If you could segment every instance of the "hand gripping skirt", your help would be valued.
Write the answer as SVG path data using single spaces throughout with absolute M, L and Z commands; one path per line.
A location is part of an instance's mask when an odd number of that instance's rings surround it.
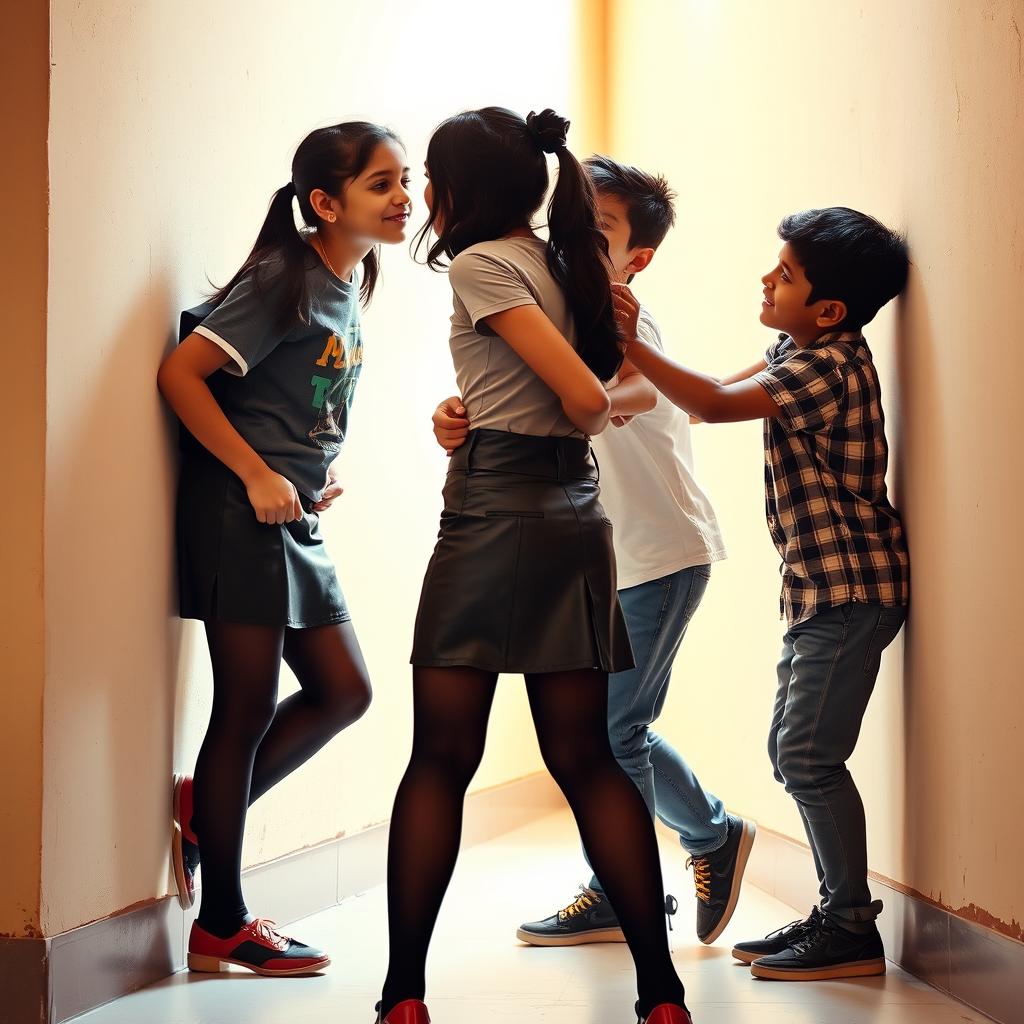
M 302 520 L 280 525 L 259 524 L 241 480 L 217 459 L 205 454 L 183 457 L 179 482 L 176 521 L 180 611 L 181 618 L 302 628 L 347 621 L 350 617 L 338 579 L 320 534 L 318 514 L 311 511 L 313 501 L 300 494 L 304 514 Z
M 505 673 L 541 673 L 593 667 L 611 673 L 634 667 L 625 622 L 618 601 L 611 524 L 600 505 L 597 467 L 588 442 L 580 438 L 539 437 L 482 429 L 473 431 L 452 457 L 443 493 L 444 503 L 437 543 L 426 572 L 417 614 L 411 663 L 417 666 L 464 666 Z

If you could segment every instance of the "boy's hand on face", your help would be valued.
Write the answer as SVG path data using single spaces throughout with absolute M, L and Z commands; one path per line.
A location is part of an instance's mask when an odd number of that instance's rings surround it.
M 436 439 L 449 457 L 465 442 L 469 428 L 469 421 L 465 416 L 465 409 L 459 396 L 452 396 L 437 406 L 432 417 L 433 429 Z
M 611 283 L 612 297 L 615 322 L 626 352 L 632 343 L 636 341 L 640 304 L 626 284 Z

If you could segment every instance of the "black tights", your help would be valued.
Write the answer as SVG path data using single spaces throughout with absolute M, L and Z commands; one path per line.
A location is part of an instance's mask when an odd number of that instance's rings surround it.
M 351 623 L 296 629 L 215 622 L 206 625 L 214 679 L 213 705 L 208 729 L 197 759 L 194 777 L 194 810 L 192 824 L 199 840 L 202 866 L 202 899 L 198 919 L 201 927 L 224 938 L 236 932 L 248 915 L 241 890 L 241 853 L 247 807 L 322 748 L 335 734 L 363 715 L 372 697 L 367 671 Z M 282 657 L 296 675 L 301 690 L 277 703 L 278 678 Z
M 670 959 L 664 915 L 664 898 L 658 850 L 652 820 L 641 795 L 614 758 L 607 734 L 607 675 L 594 669 L 526 676 L 529 701 L 543 759 L 569 803 L 594 868 L 617 914 L 635 962 L 641 1008 L 645 1014 L 661 1002 L 683 1004 L 684 990 Z M 496 686 L 496 675 L 471 668 L 415 668 L 414 673 L 414 735 L 411 759 L 397 794 L 391 823 L 388 868 L 390 959 L 382 1000 L 384 1015 L 400 1000 L 424 998 L 426 955 L 433 928 L 456 861 L 460 843 L 464 795 L 482 757 L 488 718 Z

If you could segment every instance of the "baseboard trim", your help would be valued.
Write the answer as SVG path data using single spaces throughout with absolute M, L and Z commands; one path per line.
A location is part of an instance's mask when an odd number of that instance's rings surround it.
M 165 897 L 47 939 L 0 939 L 0 990 L 3 994 L 3 1020 L 15 1024 L 60 1024 L 166 977 L 185 968 L 188 934 L 197 909 L 182 911 L 174 897 Z M 342 837 L 247 870 L 243 875 L 247 901 L 263 915 L 285 924 L 326 909 L 385 881 L 387 829 L 386 823 L 354 835 Z M 479 844 L 565 806 L 563 797 L 547 773 L 538 773 L 469 795 L 464 825 L 463 847 Z
M 1002 1024 L 1019 1021 L 1024 999 L 1024 943 L 962 918 L 928 900 L 907 891 L 882 876 L 871 873 L 872 895 L 883 900 L 886 908 L 878 922 L 888 958 L 919 979 Z M 793 908 L 802 916 L 819 900 L 812 855 L 807 845 L 759 825 L 757 837 L 746 871 L 745 879 Z

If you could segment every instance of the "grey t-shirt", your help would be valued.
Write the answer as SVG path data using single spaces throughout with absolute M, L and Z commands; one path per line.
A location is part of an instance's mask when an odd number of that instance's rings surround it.
M 342 282 L 319 262 L 307 272 L 308 301 L 301 318 L 295 314 L 282 324 L 279 318 L 279 288 L 273 263 L 260 270 L 261 292 L 250 275 L 238 283 L 218 307 L 199 306 L 182 316 L 183 334 L 193 330 L 221 347 L 231 358 L 210 384 L 228 420 L 273 470 L 290 480 L 300 493 L 318 501 L 326 485 L 326 469 L 337 455 L 346 437 L 349 412 L 363 361 L 357 273 L 351 282 Z
M 551 275 L 546 263 L 546 241 L 535 237 L 516 237 L 483 242 L 469 247 L 453 259 L 448 272 L 454 295 L 450 344 L 459 390 L 472 428 L 486 428 L 540 436 L 586 436 L 564 415 L 559 398 L 533 371 L 508 344 L 482 321 L 489 315 L 527 304 L 537 304 L 572 346 L 576 346 L 575 326 L 562 289 Z

